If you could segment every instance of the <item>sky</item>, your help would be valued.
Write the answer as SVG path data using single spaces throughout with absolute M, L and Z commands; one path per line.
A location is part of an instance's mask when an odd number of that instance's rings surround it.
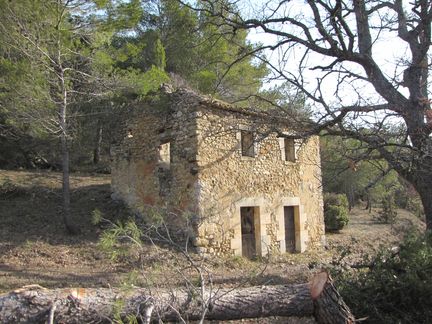
M 399 78 L 402 76 L 403 68 L 397 68 L 394 63 L 403 58 L 409 58 L 409 53 L 406 44 L 402 41 L 394 34 L 373 29 L 371 30 L 376 38 L 373 47 L 373 55 L 375 60 L 389 78 L 392 78 L 396 74 Z M 352 84 L 346 82 L 342 90 L 336 95 L 337 76 L 327 77 L 323 89 L 325 97 L 330 98 L 329 103 L 333 105 L 348 105 L 356 103 L 358 99 L 358 93 L 360 90 L 362 96 L 367 98 L 376 103 L 380 101 L 379 97 L 371 86 L 364 82 L 355 82 Z M 277 66 L 283 58 L 286 63 L 285 67 L 285 72 L 291 72 L 296 71 L 299 60 L 302 58 L 303 50 L 301 46 L 297 46 L 287 54 L 284 48 L 280 48 L 274 51 L 267 51 L 266 56 L 270 59 L 271 63 Z M 245 0 L 239 2 L 239 6 L 243 15 L 247 17 L 255 16 L 262 17 L 271 12 L 270 8 L 275 8 L 276 1 L 266 1 L 266 9 L 263 9 L 264 1 L 258 0 Z M 279 14 L 295 17 L 301 21 L 306 23 L 311 21 L 311 13 L 304 1 L 299 1 L 295 0 L 290 2 L 285 6 L 279 8 Z M 250 31 L 249 40 L 254 43 L 261 43 L 265 45 L 272 45 L 277 41 L 277 37 L 264 33 L 261 29 Z M 317 70 L 304 69 L 303 76 L 310 88 L 315 87 L 317 78 L 322 75 Z M 323 65 L 332 61 L 318 54 L 311 54 L 308 58 L 306 66 L 311 67 L 318 64 Z M 379 25 L 388 12 L 383 11 L 380 16 L 373 17 L 370 21 L 371 26 Z M 363 69 L 354 64 L 347 64 L 346 66 L 349 70 L 358 72 L 364 75 Z M 276 26 L 281 30 L 292 30 L 291 26 L 287 25 L 283 26 Z M 355 30 L 355 21 L 347 19 L 347 23 Z M 406 89 L 400 88 L 401 93 L 407 95 Z M 276 84 L 274 82 L 269 85 Z

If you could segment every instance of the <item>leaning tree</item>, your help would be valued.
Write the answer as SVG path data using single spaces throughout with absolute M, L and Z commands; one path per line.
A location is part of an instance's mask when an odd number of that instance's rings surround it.
M 238 1 L 231 3 L 226 0 L 201 0 L 195 9 L 205 11 L 209 14 L 222 18 L 225 24 L 231 27 L 234 33 L 238 30 L 256 30 L 255 34 L 261 42 L 260 50 L 245 51 L 244 55 L 253 55 L 264 61 L 273 69 L 274 77 L 295 86 L 303 92 L 316 109 L 313 126 L 306 120 L 298 120 L 299 134 L 303 136 L 315 131 L 358 139 L 364 151 L 372 158 L 384 158 L 399 174 L 413 185 L 421 197 L 426 217 L 427 228 L 432 230 L 432 114 L 428 83 L 430 64 L 429 60 L 431 39 L 432 2 L 425 0 L 404 1 L 400 0 L 384 1 L 358 0 L 261 1 L 255 3 Z

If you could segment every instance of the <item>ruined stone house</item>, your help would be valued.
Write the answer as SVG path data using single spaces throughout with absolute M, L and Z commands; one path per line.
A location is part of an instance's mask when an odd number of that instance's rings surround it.
M 124 123 L 119 139 L 112 147 L 112 188 L 115 196 L 125 201 L 131 208 L 142 212 L 151 207 L 159 207 L 170 212 L 170 222 L 175 226 L 177 216 L 188 214 L 197 221 L 194 230 L 194 243 L 201 253 L 224 255 L 262 256 L 270 251 L 281 252 L 302 252 L 311 246 L 321 244 L 324 238 L 324 229 L 319 148 L 319 139 L 315 136 L 300 140 L 292 138 L 293 133 L 287 126 L 289 122 L 268 112 L 236 107 L 195 93 L 189 90 L 182 90 L 164 92 L 139 105 Z

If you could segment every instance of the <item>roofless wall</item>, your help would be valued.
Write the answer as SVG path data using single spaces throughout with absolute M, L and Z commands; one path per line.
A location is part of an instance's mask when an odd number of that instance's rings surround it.
M 290 138 L 289 121 L 256 111 L 242 109 L 199 95 L 187 90 L 179 90 L 172 93 L 160 94 L 159 99 L 143 103 L 125 123 L 119 140 L 112 148 L 112 186 L 114 195 L 122 199 L 133 209 L 142 212 L 149 208 L 157 207 L 169 211 L 171 226 L 181 226 L 180 215 L 186 213 L 194 222 L 194 242 L 200 252 L 206 254 L 255 256 L 264 255 L 270 252 L 302 252 L 313 245 L 319 245 L 324 239 L 324 229 L 319 150 L 319 141 L 317 137 L 299 140 Z

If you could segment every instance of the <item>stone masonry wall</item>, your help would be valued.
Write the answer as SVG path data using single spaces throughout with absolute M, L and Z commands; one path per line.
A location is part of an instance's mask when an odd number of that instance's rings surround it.
M 301 252 L 311 245 L 318 245 L 324 240 L 324 230 L 319 148 L 319 137 L 312 137 L 303 141 L 296 140 L 297 160 L 292 162 L 282 160 L 283 139 L 278 138 L 274 129 L 285 130 L 287 135 L 290 131 L 283 125 L 269 124 L 267 120 L 239 112 L 227 111 L 201 106 L 198 113 L 200 117 L 197 121 L 198 143 L 197 156 L 199 172 L 199 205 L 202 222 L 199 233 L 200 238 L 198 242 L 203 252 L 242 255 L 240 215 L 240 207 L 249 206 L 259 207 L 259 232 L 258 254 L 263 255 L 270 251 L 285 252 L 284 206 L 295 206 L 296 250 Z M 253 132 L 255 139 L 255 157 L 241 156 L 241 130 L 248 130 Z
M 196 130 L 193 106 L 188 104 L 186 98 L 176 98 L 171 98 L 165 95 L 160 98 L 137 106 L 132 116 L 124 123 L 123 132 L 116 143 L 111 147 L 112 165 L 112 189 L 115 197 L 124 200 L 130 208 L 144 214 L 151 207 L 158 207 L 168 212 L 170 224 L 181 226 L 180 221 L 182 215 L 186 213 L 196 213 L 197 204 L 196 189 L 197 180 L 196 155 Z
M 296 142 L 297 161 L 284 161 L 283 139 L 277 137 L 275 129 L 290 135 L 289 127 L 283 122 L 270 119 L 262 114 L 236 108 L 212 99 L 200 96 L 188 90 L 181 90 L 173 93 L 162 94 L 151 101 L 141 104 L 124 124 L 122 133 L 112 149 L 112 187 L 115 196 L 122 199 L 135 210 L 143 212 L 151 206 L 161 207 L 171 212 L 170 224 L 180 226 L 180 214 L 187 213 L 200 221 L 196 229 L 196 243 L 200 252 L 211 254 L 230 255 L 242 255 L 242 241 L 240 213 L 240 207 L 253 207 L 256 221 L 258 255 L 264 255 L 269 251 L 285 252 L 284 206 L 294 206 L 295 234 L 295 249 L 300 252 L 313 245 L 319 245 L 324 238 L 324 229 L 319 152 L 319 142 L 317 136 Z M 255 157 L 248 157 L 241 154 L 241 130 L 253 132 Z

